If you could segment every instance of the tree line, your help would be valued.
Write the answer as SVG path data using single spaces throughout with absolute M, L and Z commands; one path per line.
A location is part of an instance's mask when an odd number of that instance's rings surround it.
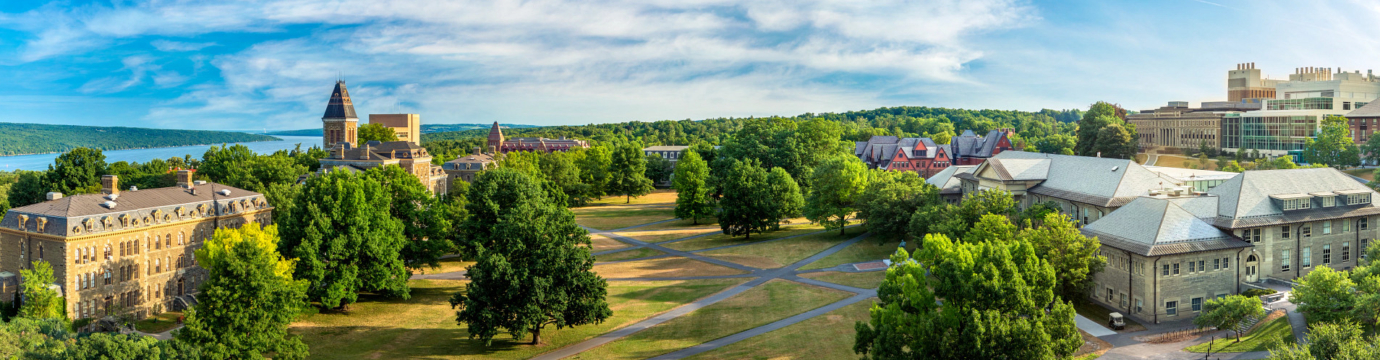
M 0 123 L 0 155 L 6 156 L 11 155 L 51 153 L 63 152 L 82 147 L 106 150 L 115 150 L 258 141 L 274 141 L 279 139 L 271 136 L 236 132 L 191 130 L 178 130 L 118 127 L 105 127 L 14 123 Z

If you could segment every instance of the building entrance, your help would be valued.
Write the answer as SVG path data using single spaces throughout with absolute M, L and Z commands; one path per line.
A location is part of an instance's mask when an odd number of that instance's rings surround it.
M 1258 258 L 1253 254 L 1247 258 L 1246 263 L 1246 281 L 1252 283 L 1258 282 Z

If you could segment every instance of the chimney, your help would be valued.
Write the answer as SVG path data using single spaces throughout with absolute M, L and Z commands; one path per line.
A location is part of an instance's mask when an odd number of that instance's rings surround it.
M 370 148 L 370 144 L 366 143 L 362 146 L 362 150 L 360 153 L 359 160 L 368 160 L 370 157 L 371 150 Z
M 119 192 L 118 187 L 118 177 L 115 175 L 103 175 L 101 179 L 102 189 L 102 193 L 110 195 L 118 195 Z
M 50 192 L 46 193 L 46 200 L 50 201 L 55 200 L 61 199 L 64 195 L 60 192 Z
M 178 186 L 186 189 L 190 189 L 194 188 L 193 176 L 194 170 L 177 170 L 175 175 L 176 179 L 176 182 Z
M 472 150 L 472 155 L 477 155 L 481 154 L 482 149 L 479 147 L 474 147 Z

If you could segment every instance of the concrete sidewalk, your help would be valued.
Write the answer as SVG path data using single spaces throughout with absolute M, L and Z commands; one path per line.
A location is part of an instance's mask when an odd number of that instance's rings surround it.
M 1097 322 L 1075 313 L 1075 319 L 1077 327 L 1095 337 L 1100 337 L 1112 335 L 1116 335 L 1116 332 L 1106 327 L 1101 325 Z

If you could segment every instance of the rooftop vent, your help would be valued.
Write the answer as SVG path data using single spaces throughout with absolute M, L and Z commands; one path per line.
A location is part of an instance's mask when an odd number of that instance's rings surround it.
M 193 182 L 196 185 L 205 185 L 207 182 L 204 180 L 197 180 Z
M 1119 170 L 1119 166 L 1113 166 L 1111 169 L 1112 172 L 1117 172 L 1115 171 Z
M 1151 190 L 1149 190 L 1149 195 L 1152 196 L 1156 196 L 1161 194 L 1162 193 L 1161 190 L 1153 189 Z
M 138 190 L 137 186 L 130 186 L 129 191 L 136 191 Z
M 113 201 L 119 198 L 119 194 L 110 194 L 106 196 L 107 199 Z
M 218 191 L 219 194 L 223 196 L 229 196 L 231 193 L 232 192 L 228 189 L 222 189 Z
M 50 192 L 46 193 L 46 200 L 50 201 L 55 200 L 61 199 L 64 195 L 60 192 Z
M 107 201 L 101 204 L 103 206 L 109 209 L 113 209 L 116 207 L 117 203 L 113 201 Z

